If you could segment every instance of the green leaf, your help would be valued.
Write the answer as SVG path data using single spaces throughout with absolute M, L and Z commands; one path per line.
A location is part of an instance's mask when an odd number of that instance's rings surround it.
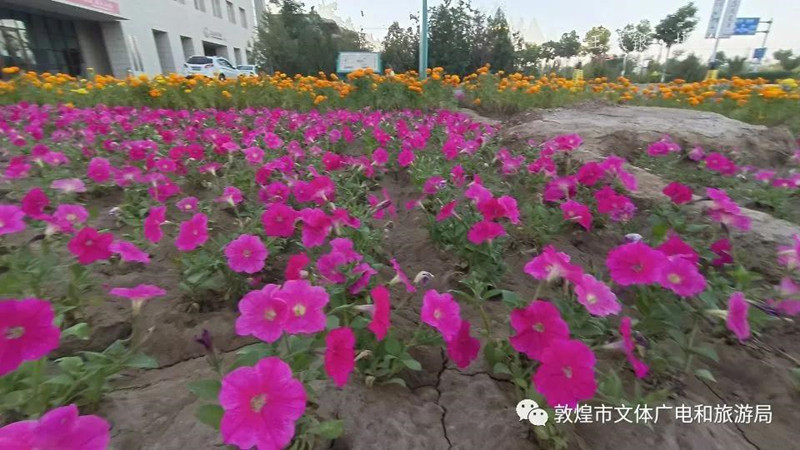
M 73 336 L 81 340 L 88 340 L 90 336 L 91 331 L 87 323 L 82 322 L 72 326 L 62 331 L 62 338 L 65 337 Z
M 692 349 L 693 352 L 699 355 L 703 356 L 716 362 L 719 362 L 719 358 L 717 353 L 714 348 L 706 346 L 701 347 L 696 347 Z
M 132 356 L 126 363 L 126 367 L 134 368 L 147 369 L 155 369 L 159 367 L 158 362 L 153 358 L 144 354 L 140 353 Z
M 309 432 L 327 439 L 335 439 L 342 435 L 343 429 L 343 420 L 327 420 L 329 421 L 324 421 L 310 428 Z
M 695 371 L 695 375 L 699 378 L 712 382 L 716 383 L 717 381 L 713 375 L 709 370 L 705 369 L 696 369 Z
M 218 395 L 221 388 L 221 382 L 217 380 L 199 380 L 188 383 L 189 390 L 199 398 L 207 400 L 213 400 L 218 398 Z
M 422 370 L 421 364 L 417 361 L 411 357 L 410 356 L 401 360 L 404 365 L 408 368 L 415 371 L 419 371 Z
M 75 373 L 80 372 L 84 365 L 83 360 L 79 357 L 71 356 L 73 357 L 67 357 L 61 358 L 56 361 L 62 371 L 69 373 Z
M 397 384 L 403 387 L 407 387 L 407 385 L 404 379 L 397 377 L 384 381 L 382 384 Z
M 201 422 L 219 431 L 220 424 L 224 411 L 220 405 L 205 404 L 200 406 L 195 413 L 195 417 Z
M 394 338 L 388 338 L 385 343 L 385 348 L 388 353 L 392 355 L 400 355 L 402 351 L 402 347 L 400 342 Z
M 332 315 L 327 317 L 326 329 L 331 330 L 339 327 L 340 322 L 338 317 Z
M 493 373 L 500 374 L 511 374 L 511 372 L 509 368 L 506 364 L 498 362 L 498 363 L 494 364 L 493 369 Z

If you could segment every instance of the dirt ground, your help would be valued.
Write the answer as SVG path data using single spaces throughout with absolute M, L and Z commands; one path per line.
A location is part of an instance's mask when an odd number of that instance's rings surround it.
M 324 382 L 318 388 L 321 414 L 345 420 L 345 435 L 328 445 L 335 449 L 539 449 L 531 425 L 519 421 L 514 408 L 518 400 L 511 382 L 492 375 L 479 357 L 466 371 L 458 371 L 439 348 L 416 352 L 424 371 L 404 374 L 409 388 L 393 385 L 368 387 L 357 377 L 341 391 Z M 117 449 L 209 449 L 222 447 L 218 434 L 193 418 L 199 402 L 188 390 L 187 382 L 212 376 L 202 348 L 193 338 L 209 329 L 216 345 L 229 359 L 237 349 L 254 341 L 235 336 L 233 326 L 236 315 L 235 303 L 222 304 L 214 311 L 196 311 L 188 300 L 180 298 L 174 249 L 154 256 L 151 265 L 140 271 L 105 274 L 117 284 L 155 283 L 172 294 L 149 303 L 143 310 L 146 324 L 153 331 L 144 352 L 158 359 L 160 369 L 125 373 L 97 412 L 112 423 L 112 446 Z M 772 424 L 684 424 L 666 419 L 650 427 L 628 424 L 581 424 L 564 427 L 569 449 L 793 449 L 800 443 L 800 394 L 789 375 L 800 359 L 800 329 L 795 322 L 787 322 L 746 343 L 719 342 L 720 363 L 713 369 L 718 383 L 692 381 L 670 397 L 667 404 L 771 404 Z M 500 127 L 507 139 L 544 138 L 567 132 L 582 134 L 588 152 L 600 155 L 641 151 L 645 142 L 652 142 L 668 132 L 681 143 L 704 143 L 710 146 L 738 146 L 764 165 L 784 164 L 792 139 L 788 132 L 745 124 L 713 114 L 685 110 L 605 106 L 541 112 L 515 118 Z M 423 214 L 398 208 L 398 215 L 386 229 L 385 251 L 395 256 L 412 275 L 423 269 L 436 275 L 429 287 L 444 291 L 458 286 L 454 258 L 437 249 L 428 237 Z M 117 299 L 98 304 L 89 312 L 89 321 L 95 332 L 94 346 L 101 348 L 129 333 L 127 300 Z M 750 239 L 754 247 L 772 248 L 800 230 L 795 225 L 759 215 L 764 225 L 741 239 Z M 503 288 L 515 290 L 525 298 L 533 296 L 533 287 L 521 270 L 533 249 L 520 248 L 508 261 L 508 273 Z M 579 261 L 602 258 L 612 242 L 567 239 L 558 246 Z M 392 313 L 393 326 L 410 330 L 417 325 L 422 296 L 416 295 Z M 396 205 L 403 205 L 417 194 L 403 179 L 388 176 L 384 183 Z M 490 316 L 504 329 L 506 307 L 499 303 L 489 303 Z M 654 201 L 651 190 L 645 188 L 637 202 Z M 404 297 L 395 288 L 392 299 Z M 113 197 L 103 207 L 113 207 Z

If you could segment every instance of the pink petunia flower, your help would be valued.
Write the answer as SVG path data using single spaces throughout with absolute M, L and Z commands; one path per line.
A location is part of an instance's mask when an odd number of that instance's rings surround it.
M 88 219 L 89 215 L 88 211 L 83 206 L 75 204 L 59 204 L 53 214 L 53 218 L 59 229 L 64 232 L 70 233 L 74 232 L 74 227 L 84 223 Z
M 732 226 L 744 231 L 749 231 L 751 224 L 751 219 L 743 214 L 739 206 L 727 195 L 726 191 L 719 189 L 707 188 L 707 195 L 712 201 L 711 205 L 707 212 L 711 219 L 724 225 Z
M 287 304 L 279 297 L 280 291 L 280 286 L 273 284 L 268 284 L 261 289 L 249 292 L 239 301 L 238 308 L 240 314 L 235 323 L 236 334 L 240 336 L 252 335 L 261 340 L 271 343 L 279 339 L 283 332 L 288 313 Z
M 637 209 L 635 205 L 627 196 L 617 193 L 610 186 L 606 186 L 602 189 L 596 191 L 594 195 L 597 202 L 597 210 L 602 214 L 608 214 L 613 221 L 620 222 L 625 222 L 631 219 L 634 215 Z
M 390 282 L 391 285 L 401 283 L 405 286 L 407 293 L 415 293 L 416 289 L 407 276 L 395 258 L 391 258 L 390 262 L 396 274 L 394 278 Z
M 588 232 L 591 228 L 593 218 L 589 208 L 585 205 L 570 199 L 569 201 L 565 202 L 560 205 L 563 215 L 563 219 L 566 221 L 578 223 L 580 225 Z
M 797 269 L 800 265 L 800 234 L 795 234 L 793 237 L 793 245 L 785 246 L 783 245 L 779 246 L 777 254 L 779 263 L 788 269 L 791 270 Z
M 27 215 L 35 219 L 39 219 L 44 215 L 44 211 L 50 204 L 50 200 L 44 191 L 40 188 L 31 188 L 22 199 L 21 204 L 22 211 Z
M 454 212 L 458 202 L 457 201 L 453 201 L 443 206 L 436 216 L 435 221 L 440 222 L 454 215 Z
M 556 280 L 562 278 L 575 282 L 580 280 L 583 271 L 581 267 L 576 265 L 570 264 L 570 257 L 565 253 L 557 251 L 552 245 L 548 245 L 543 249 L 542 253 L 535 257 L 524 266 L 524 272 L 536 279 L 551 282 Z
M 448 357 L 455 363 L 457 367 L 462 369 L 468 367 L 471 362 L 476 359 L 480 349 L 480 341 L 470 335 L 471 324 L 466 320 L 462 320 L 457 333 L 452 337 L 446 341 Z
M 326 348 L 324 356 L 324 364 L 325 370 L 329 377 L 333 379 L 335 385 L 341 388 L 346 384 L 350 375 L 355 367 L 355 336 L 350 328 L 346 327 L 340 327 L 329 332 L 325 340 L 326 344 Z
M 730 264 L 734 262 L 733 257 L 731 253 L 732 247 L 730 240 L 726 238 L 723 238 L 718 240 L 711 244 L 710 250 L 718 256 L 712 261 L 712 265 L 717 266 L 722 266 L 726 264 Z
M 314 286 L 306 280 L 290 280 L 285 282 L 278 296 L 287 303 L 287 317 L 285 331 L 289 334 L 313 334 L 326 329 L 326 317 L 323 309 L 329 302 L 329 295 L 322 287 Z
M 719 173 L 726 176 L 734 176 L 738 170 L 738 168 L 734 162 L 720 153 L 713 152 L 704 157 L 704 161 L 708 169 Z
M 104 260 L 109 259 L 112 255 L 111 249 L 109 248 L 114 239 L 113 233 L 99 233 L 96 229 L 89 227 L 85 227 L 78 232 L 69 242 L 67 248 L 73 255 L 77 257 L 80 264 L 87 265 L 99 260 Z
M 341 272 L 340 268 L 362 260 L 363 256 L 356 252 L 353 248 L 353 243 L 350 239 L 344 238 L 339 238 L 331 240 L 330 244 L 332 248 L 330 252 L 322 255 L 318 258 L 317 265 L 320 274 L 328 283 L 342 284 L 346 282 L 347 278 L 345 274 Z
M 141 284 L 131 288 L 113 288 L 108 292 L 112 295 L 129 299 L 132 303 L 133 312 L 136 316 L 139 312 L 144 303 L 148 300 L 166 295 L 166 291 L 158 286 L 147 284 Z
M 479 245 L 487 241 L 491 243 L 495 238 L 506 235 L 506 231 L 502 225 L 492 221 L 484 220 L 473 225 L 470 229 L 467 236 L 470 242 L 476 245 Z
M 460 315 L 460 308 L 458 304 L 451 295 L 447 293 L 441 294 L 434 290 L 428 290 L 423 297 L 423 303 L 421 311 L 421 318 L 423 322 L 437 329 L 443 336 L 446 340 L 455 336 L 459 329 L 461 320 Z
M 87 191 L 85 185 L 82 180 L 75 178 L 70 179 L 63 179 L 55 180 L 51 183 L 50 188 L 55 189 L 61 191 L 65 193 L 82 193 Z
M 728 303 L 728 309 L 726 319 L 726 327 L 733 332 L 741 342 L 750 337 L 750 327 L 748 321 L 748 316 L 749 304 L 745 298 L 743 293 L 739 292 L 735 292 L 730 296 Z
M 287 447 L 295 435 L 295 422 L 305 413 L 307 397 L 302 382 L 292 377 L 291 367 L 277 357 L 268 357 L 261 360 L 253 367 L 241 367 L 230 372 L 223 378 L 219 398 L 220 403 L 224 411 L 220 426 L 220 430 L 224 443 L 246 449 L 255 447 L 259 449 L 279 449 Z
M 698 162 L 703 160 L 705 157 L 705 152 L 703 148 L 699 146 L 697 146 L 693 148 L 688 152 L 688 156 L 690 160 Z
M 304 246 L 308 248 L 312 248 L 318 246 L 323 245 L 332 228 L 332 220 L 323 210 L 306 208 L 300 211 L 299 217 L 303 224 L 301 236 L 301 240 Z
M 634 369 L 635 374 L 637 378 L 645 378 L 650 368 L 643 362 L 636 357 L 635 352 L 636 345 L 633 339 L 631 320 L 629 317 L 623 317 L 620 323 L 619 331 L 623 339 L 623 350 L 629 362 Z
M 178 250 L 186 252 L 194 250 L 204 244 L 208 239 L 208 219 L 206 215 L 202 213 L 198 213 L 188 220 L 181 223 L 179 233 L 175 241 L 175 245 Z
M 166 206 L 159 206 L 150 208 L 148 215 L 145 219 L 143 225 L 145 238 L 154 243 L 158 243 L 163 237 L 163 232 L 160 228 L 166 220 Z
M 306 253 L 302 252 L 301 253 L 292 255 L 287 263 L 285 271 L 285 280 L 298 280 L 307 277 L 308 275 L 304 268 L 311 262 Z
M 138 248 L 134 243 L 123 240 L 115 240 L 108 248 L 114 253 L 120 255 L 121 260 L 125 262 L 137 262 L 145 264 L 149 264 L 150 260 L 149 254 Z
M 664 136 L 663 138 L 658 141 L 651 143 L 648 147 L 647 151 L 648 155 L 653 156 L 662 156 L 670 154 L 668 153 L 678 152 L 681 150 L 680 146 L 676 143 L 668 136 Z
M 669 238 L 655 249 L 659 251 L 668 257 L 677 257 L 682 258 L 694 264 L 698 264 L 700 258 L 698 254 L 690 245 L 683 241 L 677 233 L 669 232 Z
M 216 199 L 216 202 L 223 203 L 227 203 L 231 206 L 235 206 L 243 201 L 243 196 L 240 190 L 233 186 L 226 186 L 223 191 L 222 195 Z
M 397 158 L 398 164 L 402 167 L 406 167 L 414 163 L 415 158 L 415 154 L 410 148 L 405 148 L 399 153 Z
M 678 182 L 672 182 L 663 189 L 662 192 L 665 195 L 669 197 L 674 204 L 679 205 L 687 203 L 691 201 L 693 193 L 691 188 L 689 186 L 682 184 Z
M 623 286 L 648 284 L 657 283 L 663 266 L 664 254 L 652 248 L 640 241 L 621 245 L 611 250 L 607 256 L 606 263 L 612 279 L 617 283 Z
M 13 205 L 0 205 L 0 235 L 13 234 L 24 230 L 26 226 L 24 219 L 25 213 L 20 207 Z
M 537 391 L 543 395 L 549 405 L 554 407 L 560 405 L 575 409 L 579 401 L 591 399 L 595 395 L 597 388 L 594 369 L 596 361 L 595 355 L 587 345 L 578 340 L 569 340 L 564 339 L 554 341 L 542 352 L 541 365 L 532 379 Z
M 273 237 L 289 237 L 294 234 L 295 222 L 298 217 L 298 212 L 291 207 L 283 203 L 274 203 L 269 205 L 262 215 L 261 220 L 266 236 Z
M 577 175 L 577 182 L 586 186 L 593 186 L 605 176 L 606 172 L 599 162 L 590 161 L 581 166 L 578 170 Z
M 706 287 L 706 282 L 705 278 L 698 270 L 697 265 L 685 259 L 678 257 L 667 258 L 663 265 L 658 282 L 664 288 L 672 290 L 676 294 L 685 298 L 697 295 L 704 291 Z
M 543 197 L 544 200 L 550 202 L 556 202 L 565 198 L 569 199 L 575 196 L 577 191 L 577 177 L 573 176 L 568 176 L 566 177 L 556 177 L 545 186 Z
M 0 448 L 11 450 L 30 450 L 34 449 L 51 450 L 104 450 L 108 448 L 110 441 L 110 424 L 100 417 L 93 415 L 80 416 L 76 405 L 72 404 L 50 410 L 37 420 L 28 420 L 12 423 L 0 429 Z
M 266 258 L 270 255 L 267 249 L 259 237 L 254 235 L 243 234 L 228 244 L 224 249 L 224 253 L 228 261 L 229 267 L 235 272 L 252 274 L 258 272 L 264 268 Z
M 23 362 L 37 360 L 41 358 L 57 348 L 59 344 L 60 330 L 54 323 L 55 313 L 50 303 L 44 300 L 30 298 L 21 300 L 11 299 L 0 301 L 0 377 L 17 369 Z
M 89 163 L 87 167 L 87 177 L 97 183 L 103 183 L 107 181 L 111 178 L 112 170 L 112 166 L 108 159 L 100 157 L 94 157 Z
M 512 347 L 519 352 L 526 354 L 530 359 L 540 360 L 543 352 L 550 344 L 556 340 L 569 338 L 569 328 L 566 322 L 562 319 L 559 311 L 553 304 L 542 300 L 535 300 L 526 307 L 521 309 L 514 309 L 510 315 L 510 324 L 516 333 L 508 338 Z
M 356 295 L 368 286 L 372 276 L 377 274 L 378 272 L 367 263 L 361 263 L 353 267 L 352 274 L 359 277 L 355 280 L 348 290 L 351 295 Z
M 176 203 L 176 207 L 181 211 L 186 212 L 193 212 L 197 211 L 198 205 L 198 198 L 191 196 L 190 197 L 186 197 L 182 199 Z
M 588 274 L 584 274 L 575 285 L 575 292 L 579 301 L 587 310 L 592 315 L 603 317 L 618 314 L 621 310 L 621 304 L 618 302 L 617 297 L 607 285 Z
M 372 319 L 367 328 L 374 333 L 378 341 L 382 341 L 385 337 L 390 326 L 390 314 L 391 310 L 390 299 L 390 292 L 385 286 L 377 286 L 370 291 L 370 296 L 373 302 L 373 306 Z

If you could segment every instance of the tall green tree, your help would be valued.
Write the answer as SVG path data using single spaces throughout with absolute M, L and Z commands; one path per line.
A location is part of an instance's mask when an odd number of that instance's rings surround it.
M 429 66 L 434 67 L 443 67 L 448 73 L 465 74 L 471 65 L 473 47 L 472 43 L 473 33 L 472 10 L 468 1 L 460 0 L 456 3 L 451 0 L 446 0 L 442 3 L 432 8 L 429 21 Z
M 792 50 L 778 50 L 773 53 L 773 57 L 779 62 L 784 70 L 791 71 L 799 67 L 800 67 L 800 56 L 794 57 Z
M 681 7 L 674 13 L 667 15 L 655 28 L 654 37 L 666 47 L 666 61 L 664 71 L 662 71 L 661 81 L 664 81 L 670 56 L 670 51 L 673 45 L 685 42 L 689 35 L 696 27 L 698 23 L 697 10 L 696 6 L 692 2 Z
M 532 43 L 525 43 L 523 49 L 518 52 L 518 58 L 521 69 L 528 74 L 533 73 L 537 68 L 540 61 L 544 59 L 544 54 L 542 46 Z
M 610 49 L 610 43 L 611 31 L 602 26 L 594 26 L 586 34 L 584 38 L 584 44 L 583 51 L 595 57 L 598 57 L 607 54 Z
M 487 23 L 487 40 L 491 50 L 489 62 L 494 70 L 502 70 L 506 72 L 512 72 L 515 68 L 516 52 L 508 24 L 505 16 L 502 10 L 498 8 L 494 16 L 489 17 Z
M 653 38 L 653 30 L 648 20 L 643 20 L 636 24 L 628 24 L 621 29 L 617 29 L 619 47 L 622 51 L 624 55 L 622 67 L 622 76 L 625 76 L 627 71 L 627 61 L 631 52 L 644 52 L 651 45 Z
M 575 30 L 570 31 L 572 32 L 562 34 L 561 38 L 557 43 L 555 49 L 555 56 L 568 59 L 579 55 L 581 48 L 581 41 L 579 36 Z
M 398 22 L 393 22 L 389 28 L 387 34 L 382 43 L 382 59 L 384 67 L 391 68 L 396 72 L 403 72 L 414 69 L 418 66 L 419 44 L 419 33 L 417 27 L 401 28 Z

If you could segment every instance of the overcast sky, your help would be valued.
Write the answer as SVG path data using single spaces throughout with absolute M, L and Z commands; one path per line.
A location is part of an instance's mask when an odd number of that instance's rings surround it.
M 492 12 L 499 6 L 503 8 L 513 28 L 521 27 L 529 40 L 558 40 L 562 33 L 575 29 L 582 37 L 591 26 L 602 25 L 613 31 L 629 23 L 648 18 L 654 25 L 665 16 L 688 2 L 682 0 L 472 0 L 472 4 L 487 13 Z M 422 0 L 305 0 L 306 6 L 319 5 L 325 10 L 325 5 L 336 3 L 338 16 L 345 20 L 350 18 L 356 28 L 363 27 L 364 31 L 381 40 L 390 24 L 396 20 L 405 25 L 410 25 L 409 14 L 419 14 Z M 800 52 L 800 0 L 741 0 L 738 17 L 759 17 L 763 20 L 775 19 L 767 43 L 770 54 L 778 48 L 792 48 L 796 54 Z M 708 56 L 713 46 L 713 40 L 705 40 L 704 36 L 714 0 L 700 0 L 695 2 L 699 9 L 700 23 L 687 42 L 675 48 Z M 722 40 L 719 49 L 731 56 L 752 54 L 753 48 L 760 47 L 764 34 L 754 36 L 738 36 Z M 428 0 L 429 7 L 440 4 L 442 0 Z M 612 37 L 612 52 L 616 51 L 616 32 Z M 767 25 L 762 23 L 760 29 L 765 29 Z

